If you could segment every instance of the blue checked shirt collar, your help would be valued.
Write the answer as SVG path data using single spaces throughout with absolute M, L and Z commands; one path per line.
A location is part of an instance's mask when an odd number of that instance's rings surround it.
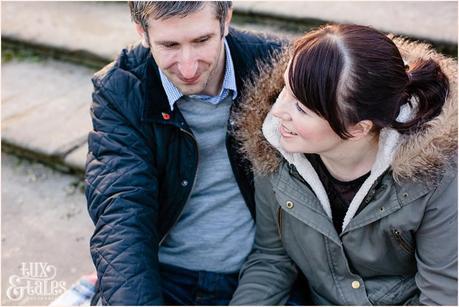
M 230 51 L 226 39 L 224 40 L 225 52 L 225 72 L 222 87 L 220 91 L 219 95 L 215 96 L 199 95 L 190 95 L 190 97 L 197 98 L 212 104 L 217 104 L 225 98 L 232 92 L 233 101 L 237 96 L 237 91 L 236 84 L 235 73 Z M 167 77 L 159 68 L 159 72 L 162 84 L 167 96 L 171 110 L 173 110 L 175 104 L 183 95 L 180 91 Z

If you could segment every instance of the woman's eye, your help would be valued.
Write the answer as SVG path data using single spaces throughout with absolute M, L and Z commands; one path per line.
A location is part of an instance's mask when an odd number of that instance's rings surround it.
M 306 114 L 306 113 L 301 107 L 297 101 L 296 103 L 296 107 L 298 111 L 304 114 Z

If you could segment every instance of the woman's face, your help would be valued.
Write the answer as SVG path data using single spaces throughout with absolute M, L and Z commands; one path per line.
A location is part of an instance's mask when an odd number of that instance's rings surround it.
M 289 152 L 304 153 L 312 153 L 323 154 L 334 150 L 345 141 L 338 136 L 332 129 L 327 121 L 308 109 L 300 102 L 294 96 L 290 88 L 288 80 L 288 68 L 284 74 L 285 86 L 279 96 L 271 111 L 272 114 L 280 120 L 279 130 L 281 137 L 280 143 L 284 150 Z

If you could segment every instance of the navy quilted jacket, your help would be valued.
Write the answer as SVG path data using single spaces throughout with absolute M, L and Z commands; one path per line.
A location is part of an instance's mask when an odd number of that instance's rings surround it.
M 174 225 L 188 198 L 192 184 L 185 184 L 194 180 L 198 156 L 197 144 L 185 120 L 177 108 L 171 112 L 158 75 L 158 69 L 149 50 L 139 45 L 123 50 L 116 60 L 93 76 L 94 89 L 91 110 L 93 129 L 89 135 L 89 150 L 85 174 L 86 192 L 89 213 L 95 225 L 95 231 L 90 242 L 91 254 L 98 273 L 98 296 L 104 305 L 162 305 L 162 299 L 158 266 L 158 248 L 170 229 Z M 227 39 L 233 59 L 238 89 L 241 93 L 245 84 L 257 69 L 256 61 L 269 61 L 273 53 L 281 48 L 279 41 L 231 29 Z M 253 179 L 246 160 L 237 153 L 238 144 L 228 132 L 226 143 L 234 174 L 247 205 L 254 217 Z M 241 102 L 236 99 L 233 108 Z M 231 129 L 231 117 L 227 126 Z

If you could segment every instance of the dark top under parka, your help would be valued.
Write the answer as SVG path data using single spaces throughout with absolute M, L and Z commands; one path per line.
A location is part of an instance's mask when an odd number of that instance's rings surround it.
M 123 50 L 117 59 L 99 72 L 93 78 L 94 89 L 91 110 L 93 130 L 89 135 L 89 150 L 85 174 L 86 194 L 89 213 L 95 225 L 95 230 L 90 243 L 91 254 L 98 273 L 98 296 L 104 305 L 156 305 L 162 303 L 158 265 L 158 249 L 161 242 L 177 219 L 191 191 L 191 185 L 181 184 L 186 180 L 191 181 L 196 172 L 198 149 L 191 132 L 179 110 L 171 111 L 164 90 L 161 85 L 157 67 L 149 49 L 137 46 Z M 281 46 L 280 41 L 231 29 L 227 39 L 234 65 L 238 90 L 242 91 L 252 75 L 256 74 L 258 61 L 267 62 Z M 237 152 L 238 144 L 228 132 L 226 144 L 234 174 L 242 194 L 253 216 L 254 215 L 253 180 L 246 160 Z M 236 109 L 240 99 L 236 99 L 231 108 Z M 230 117 L 228 129 L 232 129 Z

